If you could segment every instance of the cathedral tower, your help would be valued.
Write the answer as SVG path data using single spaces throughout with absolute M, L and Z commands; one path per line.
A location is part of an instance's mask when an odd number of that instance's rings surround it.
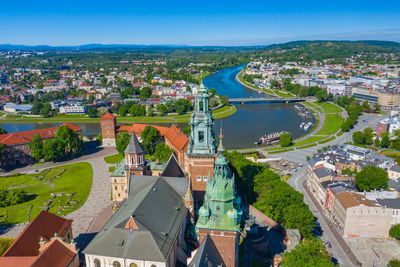
M 235 191 L 234 176 L 230 178 L 226 160 L 223 154 L 222 132 L 220 136 L 221 140 L 218 150 L 218 155 L 215 161 L 213 177 L 208 180 L 207 183 L 203 206 L 199 209 L 198 216 L 198 220 L 196 226 L 197 235 L 199 239 L 199 244 L 208 234 L 211 237 L 224 261 L 228 267 L 236 267 L 238 263 L 238 244 L 242 211 L 241 206 L 241 200 Z
M 208 178 L 213 174 L 215 155 L 216 157 L 216 144 L 213 132 L 213 125 L 214 121 L 211 113 L 209 109 L 209 95 L 207 94 L 207 90 L 201 82 L 200 88 L 195 96 L 195 109 L 192 115 L 189 123 L 191 127 L 191 132 L 189 144 L 186 156 L 187 158 L 186 170 L 189 174 L 189 179 L 191 179 L 192 188 L 194 193 L 199 192 L 205 192 Z

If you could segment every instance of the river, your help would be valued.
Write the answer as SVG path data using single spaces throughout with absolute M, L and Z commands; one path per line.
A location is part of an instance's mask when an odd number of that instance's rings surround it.
M 216 138 L 219 134 L 219 130 L 222 124 L 224 135 L 224 147 L 228 149 L 235 149 L 255 147 L 254 143 L 264 134 L 285 130 L 291 133 L 293 138 L 297 138 L 305 133 L 298 126 L 305 120 L 298 115 L 293 104 L 284 104 L 268 103 L 260 104 L 253 103 L 244 105 L 236 104 L 238 110 L 234 115 L 223 119 L 217 120 L 214 127 L 216 134 Z M 214 74 L 207 77 L 203 80 L 204 85 L 210 89 L 215 88 L 218 94 L 225 95 L 231 98 L 246 97 L 258 97 L 262 95 L 256 91 L 245 87 L 235 80 L 237 73 L 242 69 L 244 65 L 231 67 L 219 71 Z M 0 123 L 0 127 L 6 129 L 9 133 L 57 126 L 60 123 Z M 74 123 L 82 128 L 84 135 L 94 134 L 97 135 L 100 131 L 99 123 Z M 169 125 L 167 124 L 158 124 L 161 125 Z

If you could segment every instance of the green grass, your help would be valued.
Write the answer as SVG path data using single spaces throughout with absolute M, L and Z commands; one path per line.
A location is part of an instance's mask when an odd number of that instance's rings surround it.
M 109 168 L 109 172 L 112 173 L 114 172 L 115 168 L 115 166 L 110 166 Z
M 24 189 L 28 194 L 28 201 L 8 207 L 0 208 L 0 223 L 13 224 L 28 222 L 29 211 L 31 208 L 30 216 L 30 220 L 34 219 L 43 208 L 60 216 L 65 215 L 81 207 L 87 199 L 91 188 L 93 175 L 92 167 L 89 163 L 83 162 L 81 163 L 75 163 L 44 170 L 38 174 L 30 174 L 6 177 L 0 177 L 0 188 L 8 190 L 11 187 L 19 187 Z M 61 193 L 64 195 L 56 196 L 50 204 L 48 199 L 51 199 L 51 193 Z M 68 200 L 77 202 L 68 204 Z M 66 206 L 64 210 L 59 210 L 64 206 Z M 8 213 L 7 220 L 4 216 Z M 59 178 L 53 176 L 61 175 Z M 72 196 L 66 194 L 73 194 Z
M 338 133 L 337 136 L 340 136 L 344 134 L 344 132 L 342 131 Z
M 121 161 L 124 157 L 124 155 L 122 155 L 118 153 L 119 154 L 116 154 L 104 157 L 105 162 L 108 164 L 116 164 L 121 162 Z
M 276 95 L 280 96 L 281 97 L 289 98 L 296 97 L 288 93 L 281 91 L 275 90 Z
M 344 120 L 345 119 L 336 114 L 326 114 L 325 117 L 325 121 L 323 127 L 316 135 L 330 135 L 334 134 L 341 129 L 341 125 L 343 124 Z
M 313 143 L 311 144 L 299 147 L 296 148 L 298 149 L 303 149 L 311 147 L 316 146 L 316 143 Z
M 284 149 L 268 152 L 270 154 L 284 153 L 283 152 L 293 151 L 295 149 L 292 148 L 288 148 L 290 149 Z
M 323 110 L 317 105 L 311 102 L 303 102 L 302 104 L 306 105 L 307 106 L 311 107 L 318 111 L 318 112 L 323 113 Z
M 317 142 L 327 137 L 323 136 L 312 136 L 308 138 L 299 142 L 295 143 L 295 146 L 300 146 L 312 143 Z
M 326 114 L 327 113 L 341 113 L 342 111 L 342 109 L 333 104 L 329 102 L 323 102 L 325 103 L 320 103 L 319 106 L 322 107 Z
M 337 138 L 334 136 L 331 137 L 319 142 L 319 144 L 323 144 L 331 141 Z
M 381 153 L 384 154 L 388 153 L 389 155 L 389 153 L 392 154 L 400 154 L 400 151 L 394 150 L 382 150 Z

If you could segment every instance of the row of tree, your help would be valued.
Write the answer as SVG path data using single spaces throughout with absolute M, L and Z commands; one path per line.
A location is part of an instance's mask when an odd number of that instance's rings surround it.
M 22 189 L 13 189 L 8 191 L 5 189 L 0 189 L 0 207 L 7 207 L 12 205 L 16 205 L 25 202 L 27 199 L 27 192 Z
M 146 152 L 152 155 L 154 154 L 156 148 L 158 143 L 161 139 L 161 135 L 157 129 L 151 126 L 146 126 L 144 130 L 141 132 L 141 136 L 142 141 L 141 143 Z M 124 154 L 125 149 L 129 143 L 130 139 L 130 135 L 126 132 L 122 132 L 117 135 L 116 140 L 116 148 L 118 152 L 122 155 Z
M 35 135 L 29 145 L 32 152 L 32 156 L 35 160 L 39 160 L 44 159 L 47 161 L 55 161 L 60 160 L 68 156 L 72 156 L 76 154 L 81 154 L 83 150 L 83 142 L 81 138 L 78 133 L 72 130 L 67 126 L 63 125 L 58 128 L 57 129 L 54 139 L 49 138 L 44 141 L 40 135 Z

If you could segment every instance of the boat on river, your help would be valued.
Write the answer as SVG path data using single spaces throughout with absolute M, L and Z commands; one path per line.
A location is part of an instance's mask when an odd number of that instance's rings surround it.
M 304 125 L 304 130 L 307 131 L 311 129 L 313 125 L 313 123 L 312 122 L 308 122 L 308 123 Z
M 262 136 L 257 142 L 254 143 L 257 145 L 268 145 L 272 144 L 272 142 L 279 140 L 280 136 L 284 133 L 288 133 L 285 131 L 280 131 L 282 132 L 277 132 Z

